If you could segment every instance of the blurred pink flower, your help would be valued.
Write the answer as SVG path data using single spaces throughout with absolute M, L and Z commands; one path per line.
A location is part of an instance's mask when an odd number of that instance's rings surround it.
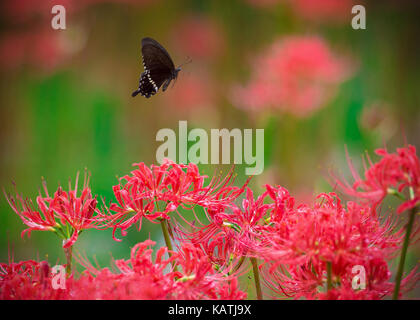
M 39 18 L 46 18 L 49 20 L 52 15 L 51 10 L 54 5 L 61 5 L 65 7 L 67 13 L 73 13 L 79 10 L 81 10 L 91 5 L 102 3 L 116 3 L 138 5 L 143 5 L 159 1 L 157 0 L 46 0 L 38 1 L 35 6 L 33 0 L 6 0 L 1 6 L 3 13 L 3 15 L 7 17 L 7 20 L 18 22 L 27 21 L 32 19 L 35 20 Z
M 141 5 L 157 1 L 157 0 L 59 0 L 43 0 L 34 5 L 32 0 L 8 0 L 0 5 L 2 18 L 5 20 L 5 31 L 0 41 L 0 55 L 1 63 L 0 67 L 7 69 L 16 68 L 24 64 L 29 64 L 41 69 L 51 70 L 56 68 L 66 61 L 75 50 L 78 44 L 72 43 L 73 39 L 68 39 L 68 34 L 63 33 L 62 30 L 53 30 L 51 27 L 51 19 L 53 16 L 51 10 L 54 5 L 61 5 L 65 7 L 67 19 L 71 16 L 91 5 L 107 2 L 113 2 L 126 4 Z
M 340 21 L 344 22 L 351 21 L 351 9 L 354 4 L 353 0 L 290 0 L 289 2 L 297 14 L 304 18 L 308 20 L 321 22 L 328 21 L 333 21 L 337 22 Z
M 174 27 L 174 33 L 173 37 L 174 41 L 174 46 L 176 46 L 180 53 L 190 56 L 193 59 L 209 59 L 217 57 L 223 52 L 225 45 L 224 39 L 221 28 L 213 21 L 208 18 L 199 16 L 195 16 L 184 19 L 179 25 Z
M 19 23 L 26 22 L 40 22 L 35 20 L 43 19 L 50 20 L 52 16 L 51 10 L 54 5 L 61 5 L 65 7 L 67 13 L 71 13 L 75 9 L 75 5 L 77 5 L 77 2 L 73 0 L 46 0 L 38 1 L 36 5 L 34 5 L 34 1 L 30 0 L 7 0 L 1 5 L 2 11 L 2 15 L 6 17 L 6 20 L 15 22 Z
M 332 96 L 335 88 L 349 76 L 349 64 L 343 59 L 335 57 L 323 39 L 312 36 L 305 37 L 291 37 L 278 40 L 256 59 L 253 69 L 250 83 L 246 86 L 234 86 L 232 94 L 232 100 L 235 105 L 248 109 L 257 109 L 273 107 L 300 117 L 306 117 L 325 105 Z
M 118 3 L 122 4 L 139 5 L 139 6 L 143 5 L 147 5 L 149 4 L 158 2 L 160 0 L 73 0 L 73 2 L 81 7 L 86 6 L 87 6 L 99 3 Z
M 21 64 L 23 60 L 24 61 L 26 53 L 26 49 L 28 41 L 27 42 L 28 35 L 9 35 L 1 39 L 0 46 L 0 62 L 2 68 L 14 68 Z
M 39 28 L 35 26 L 30 30 L 25 30 L 13 32 L 8 30 L 0 40 L 0 68 L 9 70 L 18 68 L 22 66 L 30 66 L 38 70 L 51 71 L 63 65 L 69 61 L 73 54 L 82 50 L 86 43 L 87 37 L 86 31 L 78 26 L 73 26 L 70 32 L 65 32 L 53 30 L 49 25 Z

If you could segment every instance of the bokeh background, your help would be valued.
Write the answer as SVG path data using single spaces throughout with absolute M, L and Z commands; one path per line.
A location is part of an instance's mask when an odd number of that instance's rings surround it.
M 345 155 L 345 145 L 357 167 L 361 168 L 361 156 L 367 151 L 375 160 L 374 149 L 385 146 L 390 150 L 408 143 L 420 148 L 420 40 L 420 6 L 418 1 L 400 0 L 363 1 L 355 0 L 184 0 L 180 1 L 164 0 L 7 0 L 1 2 L 0 25 L 0 185 L 8 192 L 14 192 L 13 181 L 19 193 L 34 199 L 41 186 L 41 177 L 45 178 L 51 192 L 87 168 L 91 173 L 92 191 L 111 201 L 113 185 L 117 184 L 117 177 L 128 173 L 135 162 L 156 163 L 156 132 L 163 127 L 178 131 L 178 120 L 187 120 L 189 128 L 265 128 L 265 171 L 251 180 L 251 187 L 258 193 L 266 182 L 286 186 L 300 201 L 310 200 L 315 193 L 332 190 L 327 173 L 332 169 L 349 176 Z M 30 239 L 19 237 L 24 225 L 2 196 L 0 200 L 0 261 L 5 262 L 12 251 L 16 260 L 48 259 L 51 264 L 65 261 L 59 240 L 53 233 L 33 232 Z M 184 66 L 175 85 L 151 98 L 131 97 L 131 92 L 137 88 L 139 75 L 142 71 L 140 40 L 146 36 L 154 37 L 168 49 L 177 66 L 191 58 L 193 62 Z M 109 265 L 111 258 L 127 258 L 132 245 L 149 237 L 163 245 L 159 227 L 145 222 L 140 233 L 133 227 L 121 243 L 112 240 L 111 231 L 90 230 L 82 234 L 76 245 L 77 250 L 97 259 L 101 266 Z M 365 4 L 367 15 L 367 30 L 351 29 L 351 7 L 355 4 Z M 54 4 L 65 5 L 67 30 L 53 30 L 51 9 Z M 200 171 L 209 175 L 219 171 L 229 171 L 230 165 L 200 165 Z M 420 250 L 413 247 L 408 258 L 407 269 L 419 262 Z M 244 166 L 236 166 L 238 184 L 245 181 Z

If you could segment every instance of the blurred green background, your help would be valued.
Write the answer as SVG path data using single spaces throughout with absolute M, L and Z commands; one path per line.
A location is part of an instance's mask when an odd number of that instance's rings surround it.
M 117 177 L 128 173 L 135 162 L 156 163 L 155 153 L 159 143 L 154 138 L 160 128 L 172 128 L 177 132 L 178 120 L 188 120 L 188 128 L 265 128 L 265 171 L 251 180 L 251 187 L 258 192 L 265 183 L 281 184 L 287 188 L 299 199 L 306 200 L 316 192 L 329 191 L 328 170 L 334 168 L 348 175 L 345 153 L 345 145 L 358 166 L 365 150 L 372 155 L 374 150 L 385 145 L 391 150 L 408 143 L 420 147 L 420 110 L 419 35 L 420 13 L 418 1 L 365 1 L 367 20 L 367 30 L 352 30 L 350 10 L 340 17 L 338 13 L 309 16 L 287 1 L 218 0 L 214 1 L 171 1 L 167 0 L 119 1 L 82 0 L 78 1 L 7 1 L 1 3 L 0 40 L 1 75 L 0 86 L 0 184 L 7 192 L 13 192 L 12 180 L 16 183 L 18 192 L 35 199 L 44 176 L 52 193 L 60 183 L 65 185 L 86 167 L 91 173 L 91 186 L 94 193 L 113 200 L 112 186 L 117 184 Z M 252 69 L 252 58 L 265 50 L 274 40 L 289 36 L 315 35 L 324 39 L 334 54 L 349 56 L 354 61 L 351 77 L 339 85 L 336 94 L 316 112 L 306 118 L 270 109 L 255 113 L 236 107 L 230 99 L 230 88 L 237 83 L 246 84 Z M 24 225 L 2 196 L 0 200 L 0 262 L 8 259 L 8 247 L 13 248 L 15 260 L 44 259 L 48 255 L 49 263 L 64 262 L 60 241 L 53 233 L 33 232 L 30 239 L 19 237 Z M 186 62 L 188 55 L 194 62 L 183 67 L 175 86 L 149 99 L 141 97 L 131 98 L 131 92 L 137 88 L 139 75 L 142 71 L 140 41 L 145 35 L 155 38 L 168 49 L 176 65 Z M 90 230 L 81 235 L 76 245 L 77 250 L 97 259 L 101 266 L 108 265 L 112 256 L 116 259 L 127 258 L 132 245 L 149 237 L 161 244 L 160 227 L 144 223 L 141 232 L 132 227 L 122 242 L 113 242 L 110 230 L 102 231 Z M 51 25 L 51 6 L 57 3 L 67 8 L 66 30 L 52 30 Z M 230 165 L 200 165 L 200 170 L 208 176 L 221 169 L 227 171 Z M 419 248 L 410 251 L 408 267 L 418 264 Z M 238 184 L 246 179 L 243 166 L 237 166 Z M 198 37 L 190 34 L 191 30 L 198 32 Z M 319 0 L 321 8 L 325 1 Z

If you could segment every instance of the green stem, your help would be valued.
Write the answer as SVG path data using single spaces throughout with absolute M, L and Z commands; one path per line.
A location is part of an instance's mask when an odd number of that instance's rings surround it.
M 329 260 L 326 264 L 327 270 L 327 291 L 331 290 L 333 286 L 332 285 L 332 265 L 330 261 Z
M 257 298 L 259 300 L 263 300 L 262 292 L 261 288 L 259 272 L 258 268 L 258 264 L 256 258 L 251 257 L 250 260 L 252 264 L 253 268 L 254 279 L 255 283 Z
M 162 230 L 166 245 L 168 249 L 168 254 L 170 258 L 172 255 L 171 251 L 173 251 L 173 249 L 169 233 L 168 228 L 167 222 L 168 221 L 164 220 L 160 223 Z M 175 261 L 172 261 L 172 265 L 175 272 L 177 269 Z
M 168 229 L 168 225 L 166 220 L 162 220 L 160 224 L 166 245 L 166 246 L 168 249 L 168 254 L 170 258 L 172 255 L 171 251 L 173 251 L 173 249 L 169 233 Z M 158 201 L 155 195 L 155 203 L 158 210 L 159 211 L 160 211 Z M 176 268 L 175 261 L 173 261 L 172 264 L 173 267 L 176 272 Z
M 416 208 L 412 208 L 409 215 L 409 220 L 406 227 L 406 232 L 405 237 L 402 248 L 400 258 L 398 269 L 395 280 L 395 286 L 393 296 L 393 300 L 397 300 L 399 299 L 399 295 L 400 287 L 404 270 L 405 261 L 410 239 L 410 237 L 415 218 L 416 212 Z
M 70 276 L 72 271 L 72 256 L 73 246 L 68 247 L 70 248 L 65 248 L 64 250 L 67 262 L 66 267 L 66 272 L 68 276 Z
M 160 224 L 162 229 L 162 231 L 165 241 L 166 245 L 168 249 L 168 250 L 173 251 L 173 249 L 171 241 L 168 230 L 167 222 L 166 220 L 162 220 Z M 171 253 L 169 253 L 169 256 L 171 256 Z
M 406 198 L 400 193 L 396 190 L 391 188 L 387 188 L 389 189 L 387 190 L 388 194 L 392 195 L 403 201 L 406 201 Z

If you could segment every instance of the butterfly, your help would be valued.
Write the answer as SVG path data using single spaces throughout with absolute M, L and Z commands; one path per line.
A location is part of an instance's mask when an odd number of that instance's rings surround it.
M 169 54 L 164 47 L 152 38 L 147 37 L 142 39 L 142 55 L 144 70 L 140 77 L 138 89 L 132 93 L 132 97 L 134 97 L 140 93 L 143 97 L 149 98 L 157 93 L 162 85 L 162 92 L 167 89 L 171 81 L 176 79 L 181 68 L 175 68 L 174 64 Z

